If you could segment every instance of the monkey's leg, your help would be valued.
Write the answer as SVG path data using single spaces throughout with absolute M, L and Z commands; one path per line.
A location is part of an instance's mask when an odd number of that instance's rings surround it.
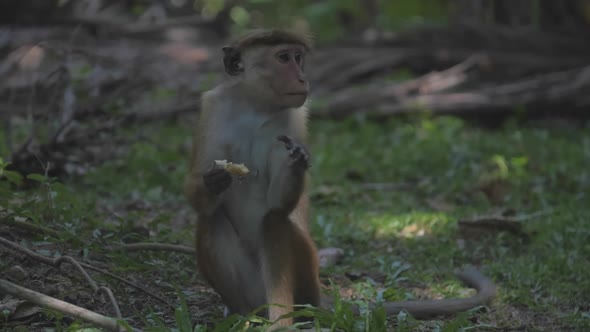
M 293 227 L 292 231 L 294 240 L 292 252 L 297 253 L 295 257 L 295 289 L 294 287 L 295 304 L 308 304 L 318 307 L 320 304 L 320 293 L 319 266 L 317 250 L 313 241 L 307 232 L 297 227 Z
M 289 219 L 279 214 L 269 214 L 265 220 L 263 226 L 265 248 L 263 252 L 262 263 L 267 303 L 271 304 L 268 316 L 269 320 L 275 321 L 281 316 L 293 311 L 293 304 L 306 304 L 319 305 L 319 285 L 317 263 L 314 246 L 307 233 Z M 287 326 L 292 324 L 292 319 L 283 319 L 274 325 L 279 326 Z
M 208 282 L 222 298 L 224 303 L 230 311 L 245 315 L 265 303 L 265 291 L 259 267 L 254 257 L 245 249 L 230 222 L 220 208 L 208 220 L 199 220 L 196 237 L 197 241 L 196 245 L 199 270 Z
M 294 225 L 283 215 L 269 213 L 265 218 L 262 227 L 264 248 L 262 254 L 262 270 L 266 296 L 266 303 L 271 305 L 268 309 L 268 319 L 275 322 L 279 317 L 292 311 L 294 302 L 295 253 L 290 249 L 293 249 L 295 240 L 290 232 Z M 283 319 L 275 324 L 275 326 L 288 326 L 292 324 L 292 319 Z

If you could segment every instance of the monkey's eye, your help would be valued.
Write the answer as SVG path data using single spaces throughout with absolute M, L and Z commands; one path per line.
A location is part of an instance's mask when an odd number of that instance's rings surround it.
M 297 64 L 301 65 L 302 61 L 302 54 L 300 53 L 295 53 L 294 55 L 294 59 Z
M 284 51 L 277 53 L 276 56 L 280 62 L 285 63 L 289 62 L 290 58 L 288 51 Z

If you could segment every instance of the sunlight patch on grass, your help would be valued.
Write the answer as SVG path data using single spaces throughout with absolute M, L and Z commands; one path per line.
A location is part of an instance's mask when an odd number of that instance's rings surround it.
M 376 239 L 383 238 L 388 238 L 400 236 L 407 238 L 422 237 L 431 235 L 434 228 L 445 227 L 451 219 L 447 215 L 443 213 L 414 211 L 409 213 L 393 215 L 385 214 L 374 216 L 365 221 L 376 228 L 374 234 Z

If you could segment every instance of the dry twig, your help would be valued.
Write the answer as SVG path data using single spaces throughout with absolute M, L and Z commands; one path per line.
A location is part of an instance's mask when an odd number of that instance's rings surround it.
M 46 264 L 50 265 L 54 267 L 59 268 L 63 262 L 67 262 L 74 266 L 84 277 L 95 293 L 95 294 L 99 292 L 101 288 L 106 291 L 107 294 L 119 319 L 122 319 L 118 304 L 112 293 L 112 291 L 106 287 L 99 287 L 96 283 L 92 278 L 81 265 L 80 263 L 70 256 L 62 256 L 58 258 L 54 259 L 42 256 L 16 244 L 1 237 L 0 238 L 0 243 L 9 246 L 14 249 L 20 250 L 21 249 L 26 249 L 26 251 L 22 251 L 31 257 L 39 260 Z
M 0 279 L 0 291 L 3 293 L 9 294 L 17 298 L 25 300 L 45 308 L 52 309 L 74 317 L 97 325 L 111 331 L 127 331 L 124 327 L 118 324 L 117 320 L 86 309 L 34 291 L 17 285 L 3 279 Z M 140 330 L 133 328 L 134 331 L 140 331 Z
M 169 306 L 172 306 L 169 302 L 160 296 L 153 293 L 145 288 L 141 286 L 131 282 L 121 277 L 110 272 L 96 267 L 89 264 L 75 261 L 77 264 L 86 269 L 92 270 L 115 279 L 126 284 L 127 285 L 143 292 L 155 298 Z M 27 248 L 21 246 L 2 237 L 0 237 L 0 244 L 25 254 L 30 257 L 38 261 L 51 266 L 58 267 L 59 264 L 56 265 L 56 260 L 39 254 Z M 115 310 L 119 310 L 116 307 Z
M 8 216 L 0 216 L 3 224 L 30 232 L 40 234 L 46 234 L 58 238 L 59 236 L 59 232 L 47 227 L 20 220 L 15 219 Z
M 460 231 L 464 234 L 475 234 L 495 232 L 506 231 L 527 240 L 529 239 L 529 234 L 524 230 L 522 221 L 548 214 L 551 211 L 541 211 L 527 215 L 511 216 L 500 213 L 484 216 L 478 216 L 471 218 L 462 219 L 458 221 Z

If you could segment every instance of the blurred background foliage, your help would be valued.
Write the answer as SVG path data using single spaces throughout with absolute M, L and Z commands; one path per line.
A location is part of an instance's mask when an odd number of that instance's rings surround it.
M 31 23 L 56 20 L 55 12 L 100 12 L 109 15 L 122 15 L 141 17 L 164 13 L 166 17 L 173 16 L 201 15 L 205 18 L 214 19 L 222 18 L 218 27 L 221 32 L 238 31 L 249 28 L 264 26 L 295 26 L 307 28 L 314 33 L 319 41 L 331 41 L 353 36 L 359 36 L 376 31 L 394 31 L 424 25 L 443 25 L 451 23 L 497 24 L 515 27 L 530 27 L 534 29 L 557 30 L 583 29 L 587 34 L 590 21 L 590 0 L 375 0 L 128 0 L 124 1 L 110 0 L 26 0 L 16 2 L 0 1 L 0 21 L 23 23 L 23 15 L 13 15 L 23 10 Z M 112 10 L 116 6 L 119 10 Z
M 448 15 L 448 1 L 430 0 L 402 1 L 388 1 L 328 0 L 324 1 L 304 0 L 276 1 L 272 0 L 251 0 L 235 6 L 229 11 L 236 31 L 254 26 L 278 26 L 287 24 L 297 26 L 308 24 L 307 28 L 315 33 L 318 39 L 322 41 L 340 39 L 350 34 L 355 34 L 367 28 L 374 28 L 387 30 L 400 28 L 419 23 L 446 23 Z M 209 8 L 208 3 L 223 3 L 225 0 L 200 0 L 205 3 L 204 8 Z
M 214 16 L 227 9 L 235 31 L 260 26 L 309 25 L 305 27 L 314 32 L 319 40 L 324 41 L 339 39 L 373 29 L 381 31 L 391 31 L 415 27 L 419 25 L 442 25 L 450 23 L 467 22 L 502 24 L 513 26 L 529 26 L 533 28 L 563 28 L 582 24 L 587 25 L 590 21 L 590 0 L 566 0 L 562 1 L 542 0 L 383 0 L 287 0 L 283 1 L 271 0 L 244 0 L 240 1 L 222 0 L 195 0 L 191 6 L 205 16 Z M 172 0 L 170 4 L 181 7 L 188 5 L 190 0 Z

